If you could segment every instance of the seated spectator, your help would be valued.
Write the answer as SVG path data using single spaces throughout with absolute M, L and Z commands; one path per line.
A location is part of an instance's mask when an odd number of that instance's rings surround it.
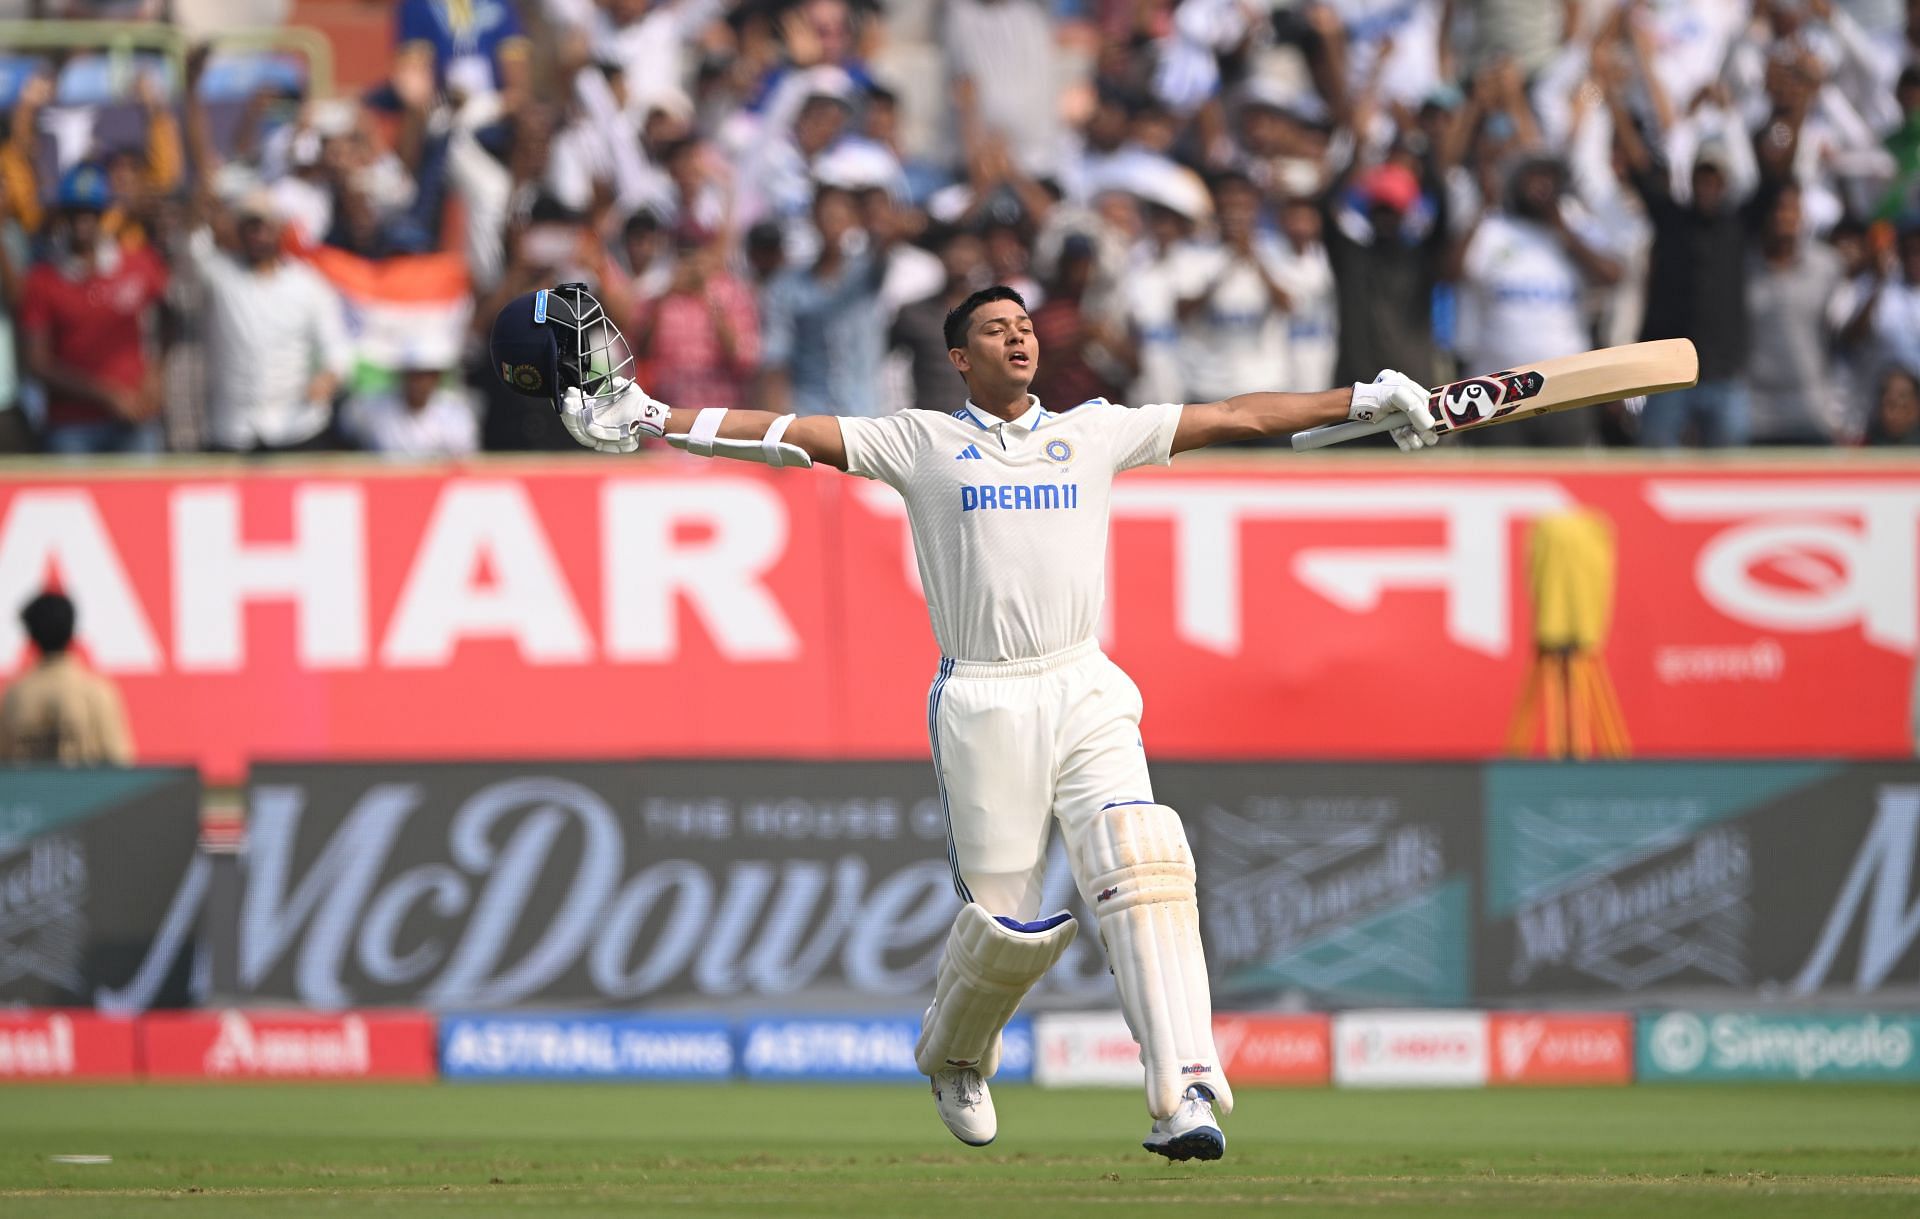
M 479 440 L 477 412 L 471 395 L 448 381 L 448 369 L 455 363 L 450 354 L 434 352 L 423 344 L 405 348 L 396 384 L 386 390 L 349 396 L 341 408 L 341 430 L 345 438 L 361 449 L 385 455 L 418 458 L 463 456 L 477 451 Z
M 87 669 L 70 651 L 76 624 L 76 610 L 70 598 L 53 590 L 34 597 L 19 613 L 26 634 L 40 654 L 38 665 L 22 673 L 0 697 L 0 761 L 18 763 L 49 763 L 67 766 L 130 765 L 134 756 L 133 740 L 119 693 L 109 680 Z
M 54 453 L 158 452 L 162 440 L 156 418 L 161 406 L 154 338 L 156 306 L 166 291 L 168 271 L 150 248 L 124 249 L 103 231 L 102 217 L 109 205 L 106 173 L 91 163 L 68 172 L 59 188 L 47 257 L 32 267 L 23 284 L 19 320 L 27 370 L 48 390 L 45 444 Z
M 1920 445 L 1920 382 L 1911 371 L 1897 367 L 1889 369 L 1882 378 L 1877 400 L 1868 422 L 1865 443 L 1876 446 Z
M 667 401 L 694 409 L 712 407 L 734 409 L 747 405 L 746 393 L 760 360 L 759 316 L 750 290 L 726 270 L 717 248 L 684 242 L 670 283 L 661 297 L 641 303 L 638 321 L 630 335 L 634 357 L 650 369 L 648 391 Z
M 1126 334 L 1086 309 L 1084 302 L 1096 262 L 1094 242 L 1087 236 L 1076 233 L 1065 238 L 1044 304 L 1032 311 L 1034 334 L 1042 354 L 1031 390 L 1049 410 L 1062 411 L 1096 398 L 1116 399 L 1137 368 Z
M 9 205 L 4 191 L 0 191 L 0 453 L 27 452 L 37 447 L 33 426 L 24 407 L 25 382 L 17 340 L 16 324 L 24 277 L 29 257 L 29 241 L 21 227 L 9 214 Z

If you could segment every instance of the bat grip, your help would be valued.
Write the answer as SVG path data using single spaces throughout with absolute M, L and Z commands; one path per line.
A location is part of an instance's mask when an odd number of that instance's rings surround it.
M 1388 431 L 1394 426 L 1397 417 L 1389 415 L 1367 422 L 1352 420 L 1322 426 L 1293 434 L 1291 440 L 1292 448 L 1297 451 L 1308 451 L 1355 439 Z

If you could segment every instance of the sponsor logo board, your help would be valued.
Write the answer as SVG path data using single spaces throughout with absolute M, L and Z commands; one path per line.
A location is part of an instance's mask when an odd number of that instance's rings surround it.
M 230 1009 L 221 1011 L 150 1013 L 139 1020 L 140 1056 L 147 1074 L 153 1078 L 325 1080 L 368 1079 L 428 1079 L 436 1077 L 434 1019 L 427 1014 L 402 1012 L 290 1013 Z
M 1631 1015 L 1620 1013 L 1495 1013 L 1488 1018 L 1491 1056 L 1491 1084 L 1628 1084 L 1633 1078 L 1634 1041 Z
M 175 1006 L 188 1002 L 188 946 L 207 876 L 207 862 L 197 854 L 200 786 L 196 776 L 183 770 L 12 768 L 0 788 L 0 1004 L 47 1008 L 90 1007 L 129 1014 L 153 1006 Z
M 1912 1014 L 1864 1013 L 1830 1014 L 1677 1011 L 1640 1016 L 1638 1027 L 1638 1077 L 1643 1081 L 1702 1080 L 1920 1080 L 1920 1054 L 1916 1054 L 1916 1040 L 1920 1038 L 1920 1017 Z
M 1223 1015 L 1215 1015 L 1213 1023 L 1215 1044 L 1226 1076 L 1234 1085 L 1326 1085 L 1331 1077 L 1330 1018 L 1322 1014 L 1300 1015 Z
M 798 756 L 924 757 L 921 706 L 935 657 L 899 498 L 890 489 L 660 461 L 605 472 L 539 463 L 373 474 L 354 466 L 91 475 L 28 469 L 0 480 L 0 604 L 19 604 L 56 572 L 85 608 L 82 645 L 123 687 L 144 750 L 198 763 L 214 782 L 235 782 L 250 758 L 736 755 L 738 707 L 756 707 L 766 736 Z M 1920 490 L 1911 463 L 1849 470 L 1766 465 L 1601 470 L 1561 465 L 1410 470 L 1378 463 L 1319 470 L 1237 463 L 1134 474 L 1113 488 L 1112 609 L 1104 640 L 1146 695 L 1148 748 L 1161 758 L 1381 756 L 1479 758 L 1497 751 L 1528 656 L 1524 539 L 1532 520 L 1579 505 L 1607 515 L 1618 540 L 1621 585 L 1608 658 L 1637 752 L 1668 756 L 1890 756 L 1910 748 L 1905 715 L 1920 624 Z M 1424 729 L 1398 742 L 1367 732 L 1368 710 L 1391 700 Z M 20 631 L 0 622 L 0 679 L 28 662 Z M 641 724 L 626 708 L 670 702 L 673 722 Z M 501 706 L 567 706 L 566 716 L 500 716 Z M 1452 403 L 1465 417 L 1496 409 L 1487 395 Z M 861 605 L 860 630 L 844 630 L 833 605 Z M 1850 674 L 1848 698 L 1829 697 L 1834 672 Z
M 1341 1086 L 1482 1086 L 1489 1080 L 1488 1021 L 1487 1013 L 1456 1011 L 1358 1011 L 1336 1014 L 1332 1024 L 1334 1082 Z
M 794 1017 L 749 1020 L 741 1026 L 738 1059 L 740 1073 L 749 1080 L 923 1080 L 914 1053 L 921 1023 L 918 1018 L 852 1018 Z M 1032 1024 L 1024 1018 L 1015 1018 L 1002 1033 L 1002 1058 L 994 1082 L 1016 1082 L 1032 1078 L 1034 1049 Z
M 61 1079 L 128 1079 L 136 1074 L 135 1024 L 131 1019 L 103 1016 L 87 1010 L 0 1011 L 0 1081 L 41 1081 Z
M 734 1071 L 734 1052 L 730 1026 L 722 1020 L 608 1016 L 596 1014 L 450 1015 L 439 1018 L 440 1073 L 449 1079 L 570 1079 L 599 1078 L 728 1079 Z
M 1471 766 L 1202 766 L 1171 764 L 1155 770 L 1165 799 L 1197 825 L 1203 931 L 1218 997 L 1239 1005 L 1300 1007 L 1462 1004 L 1470 1000 L 1471 871 L 1478 862 L 1479 769 Z
M 1138 1046 L 1119 1011 L 1045 1012 L 1034 1016 L 1034 1081 L 1049 1087 L 1121 1086 L 1143 1088 L 1145 1077 Z

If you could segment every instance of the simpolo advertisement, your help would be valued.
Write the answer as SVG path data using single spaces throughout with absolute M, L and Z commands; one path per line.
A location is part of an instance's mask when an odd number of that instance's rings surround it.
M 1920 1038 L 1920 1018 L 1910 1014 L 1855 1013 L 1829 1014 L 1679 1011 L 1643 1014 L 1639 1019 L 1638 1078 L 1643 1081 L 1920 1079 L 1920 1053 L 1916 1053 L 1916 1038 Z
M 78 770 L 50 769 L 8 770 L 0 806 L 0 1006 L 93 1007 L 115 1012 L 137 1012 L 153 1006 L 178 1006 L 188 1001 L 188 942 L 205 881 L 204 863 L 197 855 L 201 784 L 191 770 Z

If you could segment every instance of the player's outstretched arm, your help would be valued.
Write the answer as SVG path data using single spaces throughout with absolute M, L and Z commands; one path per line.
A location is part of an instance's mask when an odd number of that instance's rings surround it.
M 1218 444 L 1285 436 L 1319 426 L 1350 420 L 1366 422 L 1398 416 L 1390 433 L 1402 449 L 1417 449 L 1436 442 L 1428 391 L 1403 374 L 1386 369 L 1373 382 L 1317 393 L 1248 393 L 1213 402 L 1186 405 L 1181 412 L 1171 447 L 1174 454 Z
M 809 466 L 816 462 L 842 470 L 846 468 L 845 448 L 837 416 L 800 417 L 755 410 L 674 408 L 647 395 L 638 385 L 628 382 L 614 395 L 588 399 L 577 389 L 567 390 L 559 406 L 563 424 L 581 445 L 607 452 L 630 452 L 638 447 L 641 436 L 667 437 L 673 445 L 700 456 L 722 456 L 776 466 Z

